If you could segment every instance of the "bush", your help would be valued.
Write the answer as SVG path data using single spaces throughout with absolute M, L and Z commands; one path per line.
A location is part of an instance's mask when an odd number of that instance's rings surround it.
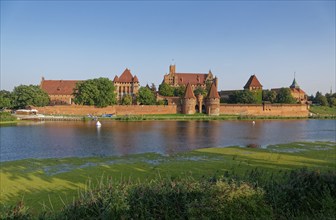
M 0 112 L 0 121 L 13 121 L 17 120 L 16 117 L 11 115 L 11 113 L 7 112 Z

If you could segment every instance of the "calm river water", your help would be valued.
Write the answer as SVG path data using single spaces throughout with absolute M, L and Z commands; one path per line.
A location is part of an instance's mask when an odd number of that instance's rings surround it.
M 0 127 L 1 145 L 1 161 L 8 161 L 29 158 L 53 158 L 97 156 L 122 155 L 152 152 L 163 154 L 169 154 L 201 148 L 214 147 L 221 147 L 237 145 L 244 146 L 248 144 L 257 144 L 263 146 L 273 144 L 287 143 L 297 141 L 336 141 L 336 120 L 258 120 L 254 126 L 251 121 L 212 121 L 208 122 L 198 121 L 148 121 L 132 122 L 102 121 L 102 127 L 97 128 L 94 121 L 86 122 L 39 122 L 22 125 Z

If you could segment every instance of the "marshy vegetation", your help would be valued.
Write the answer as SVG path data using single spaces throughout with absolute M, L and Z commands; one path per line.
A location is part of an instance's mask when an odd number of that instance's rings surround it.
M 296 219 L 333 219 L 336 214 L 336 186 L 335 155 L 336 145 L 332 142 L 315 142 L 311 143 L 298 143 L 270 146 L 265 149 L 236 147 L 220 148 L 208 148 L 170 156 L 151 154 L 136 155 L 127 157 L 75 158 L 15 161 L 2 163 L 1 178 L 2 188 L 1 211 L 3 219 L 164 219 Z

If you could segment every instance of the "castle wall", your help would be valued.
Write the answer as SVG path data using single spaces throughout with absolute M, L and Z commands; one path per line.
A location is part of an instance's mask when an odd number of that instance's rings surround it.
M 103 108 L 98 108 L 93 106 L 71 105 L 61 105 L 41 107 L 34 107 L 41 114 L 47 114 L 78 115 L 82 115 L 84 116 L 89 114 L 93 115 L 112 114 L 123 115 L 164 114 L 174 114 L 182 112 L 188 114 L 195 114 L 195 109 L 196 101 L 194 100 L 193 102 L 189 102 L 182 110 L 178 105 L 170 105 L 166 106 L 156 105 L 149 106 L 145 105 L 136 105 L 126 106 L 120 105 L 110 106 Z M 309 112 L 308 111 L 308 106 L 299 104 L 276 104 L 254 105 L 230 104 L 221 104 L 219 107 L 219 114 L 242 115 L 265 116 L 299 117 L 307 117 Z M 210 110 L 211 115 L 215 110 Z
M 153 105 L 155 106 L 139 105 L 120 105 L 110 106 L 103 108 L 99 108 L 92 106 L 85 106 L 79 105 L 65 106 L 59 105 L 57 106 L 35 107 L 34 108 L 38 110 L 38 113 L 43 114 L 52 114 L 56 115 L 60 114 L 65 115 L 82 115 L 84 116 L 89 114 L 94 115 L 110 114 L 123 115 L 128 115 L 159 114 L 177 114 L 177 105 L 163 106 L 159 106 Z
M 244 115 L 263 116 L 271 116 L 294 117 L 307 117 L 309 113 L 308 108 L 308 106 L 304 104 L 262 104 L 258 105 L 254 104 L 221 104 L 220 107 L 220 114 Z

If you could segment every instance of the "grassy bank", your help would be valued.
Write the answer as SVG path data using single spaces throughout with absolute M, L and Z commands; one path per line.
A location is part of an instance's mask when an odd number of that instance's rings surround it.
M 244 148 L 237 147 L 200 149 L 195 151 L 168 156 L 153 154 L 144 154 L 125 157 L 66 158 L 62 159 L 45 159 L 41 160 L 35 159 L 7 162 L 1 162 L 1 209 L 2 213 L 7 211 L 19 201 L 23 200 L 25 207 L 29 207 L 29 211 L 35 215 L 43 210 L 58 213 L 65 204 L 72 204 L 74 196 L 78 199 L 86 193 L 80 193 L 78 198 L 78 189 L 85 189 L 88 182 L 97 183 L 111 184 L 118 188 L 125 182 L 130 183 L 126 188 L 133 192 L 135 186 L 146 189 L 146 184 L 154 181 L 160 185 L 161 182 L 179 180 L 191 179 L 194 184 L 203 184 L 201 180 L 222 180 L 225 176 L 238 181 L 247 180 L 251 186 L 271 179 L 280 181 L 284 178 L 283 173 L 305 167 L 309 170 L 317 170 L 321 173 L 325 173 L 336 168 L 335 160 L 336 150 L 336 143 L 329 143 L 315 142 L 313 143 L 296 143 L 270 146 L 266 149 Z M 256 190 L 253 186 L 250 190 Z M 252 174 L 256 172 L 261 174 Z
M 310 112 L 314 114 L 313 118 L 314 117 L 321 118 L 336 118 L 336 107 L 322 106 L 316 106 L 312 105 L 311 107 L 310 105 Z

